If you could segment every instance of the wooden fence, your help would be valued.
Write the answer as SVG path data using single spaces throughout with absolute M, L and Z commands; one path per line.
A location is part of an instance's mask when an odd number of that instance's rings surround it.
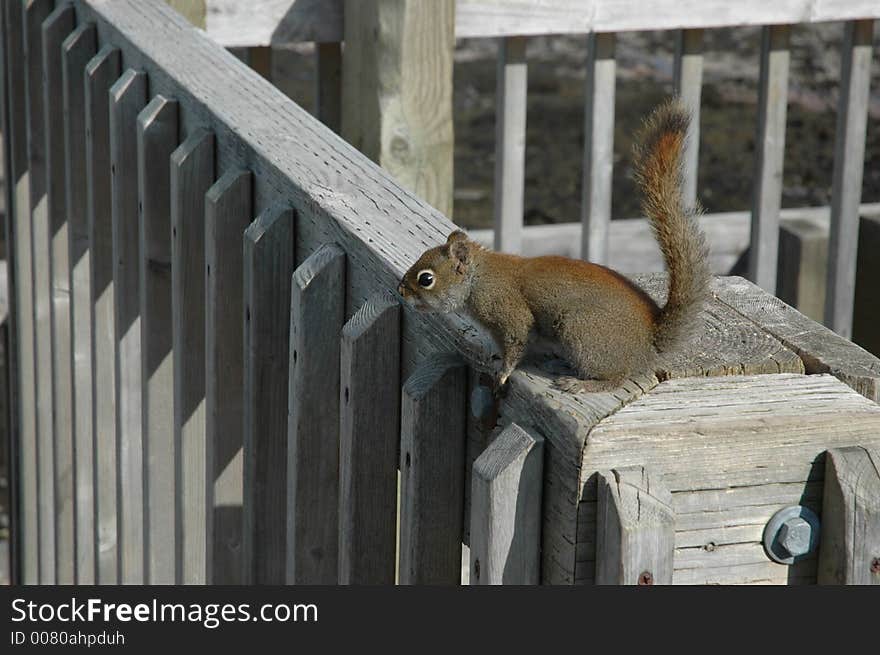
M 526 38 L 537 35 L 584 34 L 587 42 L 581 225 L 557 226 L 579 246 L 575 255 L 608 264 L 613 170 L 615 106 L 615 33 L 636 30 L 677 30 L 673 85 L 695 117 L 685 168 L 686 197 L 693 201 L 698 197 L 697 181 L 704 31 L 713 28 L 747 25 L 762 26 L 754 185 L 750 216 L 748 277 L 766 290 L 776 294 L 789 64 L 789 38 L 798 25 L 844 20 L 838 117 L 835 141 L 824 323 L 846 338 L 851 337 L 865 137 L 868 112 L 874 19 L 880 17 L 880 5 L 870 0 L 792 0 L 785 2 L 746 2 L 661 0 L 647 4 L 616 0 L 539 2 L 527 0 L 441 0 L 435 3 L 400 2 L 393 6 L 361 1 L 266 3 L 258 19 L 249 18 L 252 11 L 224 0 L 208 1 L 207 31 L 221 42 L 233 45 L 319 41 L 318 60 L 318 89 L 322 116 L 342 97 L 343 133 L 352 143 L 371 143 L 358 130 L 346 129 L 346 114 L 371 101 L 369 93 L 383 93 L 388 114 L 369 122 L 382 136 L 373 139 L 386 144 L 398 133 L 409 135 L 411 147 L 420 153 L 403 164 L 383 147 L 362 145 L 368 154 L 444 211 L 450 210 L 452 178 L 425 187 L 424 180 L 440 177 L 451 164 L 451 147 L 434 153 L 410 133 L 433 128 L 429 144 L 452 139 L 436 132 L 436 126 L 451 120 L 438 105 L 452 84 L 449 30 L 458 38 L 489 37 L 498 38 L 495 164 L 494 247 L 510 252 L 557 252 L 558 235 L 542 226 L 523 227 L 523 211 L 527 78 Z M 431 15 L 407 23 L 409 36 L 384 29 L 381 66 L 393 67 L 404 42 L 413 45 L 433 38 L 433 61 L 412 78 L 413 90 L 402 92 L 361 88 L 356 102 L 347 85 L 339 91 L 338 44 L 343 40 L 359 54 L 343 62 L 342 78 L 361 81 L 362 62 L 376 56 L 374 47 L 363 49 L 357 37 L 359 26 L 373 20 L 385 26 L 394 12 Z M 417 87 L 420 78 L 430 78 L 436 88 L 429 93 Z M 407 106 L 405 119 L 395 115 L 398 102 Z M 344 12 L 357 12 L 357 19 L 343 22 Z M 431 25 L 427 33 L 419 28 L 424 21 Z M 454 20 L 445 20 L 454 5 Z
M 469 333 L 459 318 L 415 316 L 389 295 L 410 261 L 455 228 L 446 218 L 398 186 L 388 175 L 158 0 L 3 1 L 3 107 L 9 141 L 8 176 L 13 189 L 8 233 L 13 324 L 17 509 L 15 520 L 17 579 L 27 583 L 204 583 L 461 582 L 463 541 L 469 531 L 481 535 L 472 552 L 480 582 L 537 581 L 541 511 L 535 496 L 519 507 L 500 504 L 497 490 L 515 478 L 541 489 L 541 436 L 514 424 L 484 453 L 488 436 L 466 412 L 475 377 L 457 354 L 488 368 L 490 343 Z M 519 564 L 506 572 L 495 561 L 513 551 Z M 479 477 L 470 491 L 470 463 L 479 456 Z M 506 540 L 514 517 L 529 528 Z

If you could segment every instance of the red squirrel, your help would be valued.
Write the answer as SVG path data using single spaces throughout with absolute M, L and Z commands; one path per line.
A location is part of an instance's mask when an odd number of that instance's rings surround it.
M 604 266 L 559 256 L 524 257 L 491 251 L 468 239 L 463 231 L 453 231 L 444 245 L 426 250 L 402 278 L 397 291 L 419 311 L 444 312 L 464 310 L 492 333 L 503 353 L 496 384 L 502 388 L 535 336 L 555 344 L 561 355 L 576 370 L 579 377 L 560 377 L 555 384 L 566 392 L 601 391 L 619 387 L 626 378 L 651 371 L 658 353 L 681 348 L 698 331 L 698 316 L 707 299 L 710 277 L 706 240 L 696 220 L 701 210 L 685 206 L 682 191 L 682 153 L 691 117 L 675 99 L 658 107 L 646 120 L 634 147 L 635 177 L 643 196 L 642 209 L 649 219 L 669 272 L 669 289 L 666 304 L 660 308 L 647 293 L 624 276 Z

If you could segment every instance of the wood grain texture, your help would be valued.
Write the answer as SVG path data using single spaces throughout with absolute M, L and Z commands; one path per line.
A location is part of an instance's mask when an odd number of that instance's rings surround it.
M 223 175 L 208 191 L 205 197 L 205 316 L 206 322 L 205 353 L 206 361 L 205 398 L 206 446 L 209 450 L 208 461 L 213 462 L 213 531 L 208 536 L 212 546 L 211 584 L 240 584 L 242 580 L 242 506 L 243 380 L 243 234 L 252 219 L 252 174 L 247 170 L 235 169 Z
M 732 277 L 715 280 L 712 286 L 713 292 L 718 299 L 755 323 L 778 339 L 802 359 L 806 374 L 830 373 L 866 397 L 876 402 L 880 401 L 880 360 L 863 349 L 804 316 L 778 299 L 763 292 L 754 285 L 741 278 Z
M 500 39 L 497 59 L 496 86 L 495 176 L 494 183 L 494 250 L 518 254 L 522 249 L 523 208 L 524 198 L 526 133 L 527 82 L 526 39 L 521 37 Z
M 75 500 L 76 580 L 78 584 L 95 584 L 95 560 L 94 435 L 92 422 L 91 279 L 87 210 L 85 68 L 96 52 L 96 32 L 94 24 L 84 23 L 68 36 L 62 45 L 63 107 L 64 118 L 66 203 L 68 217 L 71 345 L 72 418 L 75 465 Z
M 139 283 L 140 256 L 139 249 L 137 157 L 137 116 L 147 103 L 147 78 L 144 72 L 128 69 L 110 89 L 110 138 L 112 209 L 112 239 L 114 308 L 117 464 L 118 468 L 117 505 L 119 549 L 119 582 L 123 584 L 142 584 L 145 574 L 142 417 L 141 410 L 141 339 Z
M 15 29 L 23 25 L 23 4 L 6 2 L 3 9 L 7 30 L 4 35 L 6 99 L 9 158 L 5 169 L 6 183 L 12 197 L 11 210 L 8 214 L 7 226 L 14 234 L 11 243 L 14 250 L 11 263 L 10 290 L 14 305 L 12 316 L 15 322 L 17 379 L 17 405 L 12 409 L 17 413 L 18 437 L 19 523 L 21 533 L 20 582 L 36 585 L 39 581 L 39 538 L 38 479 L 34 342 L 34 306 L 32 268 L 32 234 L 30 200 L 30 178 L 27 136 L 27 70 L 19 63 L 24 61 L 24 29 Z
M 470 581 L 472 585 L 519 584 L 538 584 L 541 579 L 540 558 L 542 497 L 544 456 L 544 438 L 533 431 L 526 431 L 514 422 L 506 426 L 474 463 L 472 474 L 470 546 Z
M 339 543 L 338 577 L 340 584 L 394 584 L 395 575 L 397 484 L 397 462 L 400 430 L 400 304 L 389 294 L 380 294 L 367 301 L 345 325 L 342 332 L 340 356 Z
M 587 37 L 587 64 L 584 121 L 584 148 L 581 196 L 581 221 L 582 225 L 581 248 L 581 259 L 604 265 L 608 260 L 614 152 L 613 144 L 615 104 L 615 35 L 611 33 L 591 34 Z
M 117 580 L 117 449 L 116 430 L 114 298 L 113 276 L 110 133 L 108 92 L 120 73 L 120 51 L 112 46 L 104 46 L 88 64 L 85 73 L 87 212 L 91 285 L 90 321 L 92 326 L 92 420 L 95 449 L 96 579 L 99 584 L 115 584 Z
M 51 385 L 54 447 L 55 503 L 55 535 L 56 584 L 71 584 L 75 582 L 75 472 L 72 418 L 69 235 L 66 201 L 66 160 L 64 136 L 62 44 L 75 27 L 75 12 L 72 5 L 60 4 L 42 24 L 42 51 L 43 74 L 42 85 L 46 148 L 46 199 L 49 222 L 50 327 L 52 343 Z
M 700 124 L 701 95 L 703 64 L 703 29 L 679 30 L 676 34 L 676 45 L 673 74 L 673 87 L 690 114 L 691 118 L 683 159 L 683 196 L 687 205 L 693 206 L 697 199 L 698 172 L 699 166 Z
M 176 486 L 175 471 L 179 456 L 174 437 L 174 386 L 172 344 L 173 323 L 172 319 L 170 157 L 178 144 L 178 103 L 157 94 L 137 117 L 137 130 L 139 237 L 140 242 L 139 277 L 141 329 L 142 419 L 145 467 L 148 580 L 152 584 L 174 584 L 177 546 L 175 503 L 180 491 Z
M 465 475 L 467 367 L 461 359 L 453 355 L 429 358 L 407 379 L 402 388 L 400 446 L 400 489 L 399 584 L 459 584 L 461 579 L 463 515 Z
M 294 211 L 282 205 L 266 209 L 247 229 L 244 238 L 244 401 L 243 542 L 244 582 L 256 584 L 280 584 L 285 581 L 286 547 L 286 490 L 290 297 L 291 276 L 294 268 Z
M 595 31 L 664 30 L 670 29 L 822 22 L 880 16 L 874 0 L 792 0 L 769 3 L 758 0 L 745 0 L 733 5 L 723 0 L 660 0 L 647 5 L 633 5 L 632 0 L 597 0 L 586 5 L 582 0 L 456 0 L 455 36 L 461 38 L 556 34 L 584 34 Z M 234 0 L 208 0 L 207 29 L 210 36 L 225 46 L 246 46 L 311 41 L 343 41 L 343 0 L 265 0 L 245 6 Z
M 818 512 L 822 503 L 823 454 L 827 448 L 861 444 L 871 449 L 879 440 L 880 408 L 828 375 L 775 375 L 692 378 L 666 381 L 592 428 L 584 448 L 577 533 L 576 579 L 582 582 L 594 581 L 595 553 L 589 545 L 595 543 L 597 472 L 642 461 L 671 493 L 671 506 L 676 516 L 673 583 L 717 582 L 722 567 L 728 567 L 726 580 L 786 582 L 790 574 L 815 581 L 816 558 L 795 570 L 768 561 L 759 534 L 773 513 L 785 505 L 802 504 Z
M 771 293 L 775 293 L 777 270 L 779 223 L 779 214 L 782 197 L 782 184 L 788 92 L 789 50 L 790 27 L 783 25 L 762 28 L 761 60 L 758 107 L 758 125 L 755 143 L 760 145 L 755 151 L 755 183 L 753 191 L 749 276 L 759 286 Z
M 287 583 L 292 584 L 336 584 L 338 577 L 338 545 L 340 386 L 340 337 L 345 318 L 345 253 L 332 243 L 319 248 L 294 271 L 291 290 L 289 386 L 287 464 Z
M 453 135 L 452 110 L 452 57 L 454 46 L 454 0 L 437 0 L 429 3 L 416 0 L 347 0 L 345 4 L 346 22 L 346 51 L 343 63 L 343 90 L 342 133 L 345 139 L 385 169 L 405 188 L 413 192 L 448 216 L 452 212 Z
M 212 531 L 213 511 L 213 462 L 208 461 L 205 426 L 205 194 L 215 181 L 215 138 L 212 132 L 202 129 L 192 132 L 172 154 L 170 160 L 171 235 L 171 279 L 174 407 L 173 416 L 175 449 L 177 454 L 176 521 L 179 538 L 177 546 L 177 582 L 185 584 L 205 584 L 211 566 L 208 536 Z
M 859 223 L 859 204 L 861 196 L 867 121 L 871 78 L 870 70 L 873 51 L 873 19 L 847 23 L 843 47 L 841 85 L 835 141 L 835 158 L 832 187 L 831 224 L 824 324 L 845 338 L 851 338 Z
M 671 495 L 662 485 L 644 466 L 631 466 L 598 473 L 598 488 L 596 530 L 596 584 L 640 585 L 671 584 L 673 576 L 673 563 L 675 515 L 671 507 Z
M 880 452 L 875 445 L 871 447 L 858 446 L 828 450 L 825 463 L 825 484 L 822 508 L 822 524 L 818 566 L 818 583 L 823 584 L 839 584 L 880 585 L 880 493 Z

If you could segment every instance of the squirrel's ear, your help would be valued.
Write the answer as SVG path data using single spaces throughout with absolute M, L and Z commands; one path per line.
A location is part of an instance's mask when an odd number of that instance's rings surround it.
M 456 272 L 463 273 L 470 262 L 470 244 L 465 233 L 459 230 L 451 233 L 447 240 L 447 249 L 449 257 L 455 262 Z

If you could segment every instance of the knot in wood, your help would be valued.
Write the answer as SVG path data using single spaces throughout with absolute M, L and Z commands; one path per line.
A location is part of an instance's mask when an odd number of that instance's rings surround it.
M 639 575 L 638 582 L 638 586 L 646 586 L 653 585 L 654 579 L 652 573 L 649 571 L 644 571 Z

